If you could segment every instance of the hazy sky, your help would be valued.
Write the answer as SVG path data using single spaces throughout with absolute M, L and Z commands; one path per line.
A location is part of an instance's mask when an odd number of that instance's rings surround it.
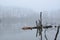
M 9 6 L 14 7 L 18 7 L 22 8 L 20 7 L 25 8 L 29 8 L 36 11 L 47 11 L 45 10 L 49 11 L 47 10 L 53 10 L 60 9 L 60 0 L 0 0 L 0 6 L 7 6 L 11 7 Z

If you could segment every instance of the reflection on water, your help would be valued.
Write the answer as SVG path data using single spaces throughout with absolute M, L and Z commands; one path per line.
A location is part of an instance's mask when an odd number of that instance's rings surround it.
M 22 34 L 20 29 L 22 25 L 20 24 L 22 23 L 10 24 L 6 24 L 2 23 L 1 25 L 0 23 L 0 40 L 29 40 L 27 39 L 34 40 L 34 39 L 37 40 L 39 39 L 35 37 L 36 30 L 28 31 L 24 31 Z M 49 31 L 47 28 L 47 36 L 49 40 L 53 40 L 54 38 L 55 32 L 56 34 L 56 29 L 53 29 L 52 32 L 50 28 Z M 45 39 L 44 36 L 44 29 L 43 32 L 43 40 Z M 58 38 L 59 40 L 59 37 Z
M 30 40 L 28 39 L 33 40 L 38 40 L 38 38 L 36 38 L 35 34 L 36 36 L 36 30 L 32 30 L 24 31 L 20 29 L 24 26 L 25 26 L 25 24 L 29 26 L 33 25 L 34 27 L 35 25 L 35 21 L 33 21 L 37 19 L 29 19 L 28 17 L 28 20 L 23 18 L 23 20 L 18 19 L 20 20 L 18 20 L 17 18 L 18 22 L 17 21 L 13 19 L 13 21 L 9 19 L 10 20 L 2 20 L 2 22 L 0 24 L 0 40 Z M 47 29 L 47 34 L 48 40 L 53 40 L 56 32 L 56 29 Z M 44 29 L 43 32 L 43 40 L 45 40 L 44 33 Z M 58 40 L 59 40 L 59 36 L 58 35 Z M 60 35 L 60 34 L 59 33 L 59 35 Z

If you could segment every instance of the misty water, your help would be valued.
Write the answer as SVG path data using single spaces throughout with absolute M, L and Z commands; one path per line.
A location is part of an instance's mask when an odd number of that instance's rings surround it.
M 19 9 L 19 10 L 15 8 L 14 10 L 10 9 L 2 9 L 0 13 L 0 17 L 1 15 L 0 20 L 1 20 L 0 23 L 0 40 L 39 40 L 39 35 L 37 38 L 36 35 L 36 30 L 28 30 L 26 31 L 21 29 L 22 27 L 27 26 L 33 26 L 31 27 L 36 26 L 35 23 L 35 21 L 39 19 L 39 13 L 33 12 L 35 11 L 27 10 L 23 9 L 23 11 Z M 42 22 L 43 20 L 43 25 L 53 25 L 54 26 L 55 25 L 59 25 L 60 23 L 60 18 L 59 17 L 60 15 L 57 15 L 60 13 L 60 12 L 57 11 L 55 12 L 56 11 L 52 12 L 48 12 L 48 14 L 45 13 L 47 12 L 43 12 L 43 18 Z M 48 29 L 47 30 L 47 34 L 46 32 L 48 40 L 54 40 L 54 39 L 57 29 L 53 27 L 54 28 Z M 44 28 L 42 33 L 43 35 L 43 40 L 45 40 L 44 34 L 44 30 L 45 30 Z M 60 35 L 59 33 L 57 40 L 60 40 Z M 58 12 L 58 14 L 56 13 Z M 18 13 L 18 14 L 17 15 L 17 13 Z M 52 15 L 52 13 L 53 13 L 53 14 Z M 55 16 L 54 14 L 55 13 Z M 48 24 L 46 24 L 46 23 L 47 23 Z
M 36 37 L 36 30 L 27 30 L 27 31 L 25 31 L 20 28 L 24 27 L 24 26 L 35 26 L 35 20 L 32 19 L 32 21 L 30 21 L 30 19 L 26 21 L 26 19 L 23 20 L 18 19 L 16 20 L 16 18 L 14 19 L 14 21 L 11 21 L 11 19 L 13 20 L 12 18 L 7 20 L 7 18 L 3 20 L 3 18 L 0 24 L 0 40 L 39 40 L 39 37 Z M 56 28 L 52 28 L 52 29 L 47 29 L 47 36 L 49 40 L 53 40 L 55 36 L 56 32 L 57 29 Z M 44 29 L 43 29 L 43 40 L 45 40 L 45 37 L 44 37 Z M 58 40 L 59 40 L 60 34 L 58 35 Z M 28 19 L 28 18 L 27 18 Z M 17 21 L 18 20 L 18 21 Z M 20 20 L 20 21 L 19 20 Z
M 39 37 L 36 38 L 36 34 L 35 36 L 36 32 L 36 30 L 31 30 L 25 31 L 21 29 L 24 25 L 25 23 L 21 25 L 21 23 L 11 24 L 6 24 L 2 23 L 1 25 L 0 23 L 0 40 L 39 40 Z M 52 28 L 54 29 L 47 29 L 47 37 L 49 40 L 53 40 L 55 36 L 56 32 L 56 28 Z M 44 29 L 43 32 L 43 40 L 45 40 L 44 33 Z M 60 34 L 58 36 L 58 40 L 59 40 Z

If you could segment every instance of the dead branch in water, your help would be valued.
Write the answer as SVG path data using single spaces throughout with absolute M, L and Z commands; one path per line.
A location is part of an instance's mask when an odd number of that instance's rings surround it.
M 55 37 L 55 39 L 53 40 L 57 40 L 57 37 L 59 33 L 59 27 L 58 25 L 57 31 Z

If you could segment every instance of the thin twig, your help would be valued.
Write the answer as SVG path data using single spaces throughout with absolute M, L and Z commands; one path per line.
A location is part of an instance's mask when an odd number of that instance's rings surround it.
M 57 37 L 59 33 L 59 27 L 58 25 L 57 31 L 55 37 L 55 39 L 53 40 L 57 40 Z

